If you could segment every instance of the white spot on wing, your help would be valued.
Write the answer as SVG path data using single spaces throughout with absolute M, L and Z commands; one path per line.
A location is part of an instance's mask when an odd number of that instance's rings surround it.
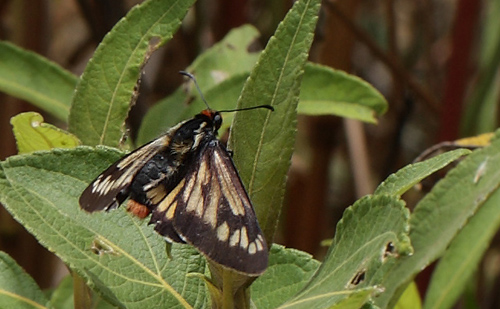
M 232 235 L 230 239 L 229 245 L 232 247 L 236 246 L 239 243 L 240 239 L 240 231 L 238 228 Z
M 201 187 L 197 184 L 195 184 L 191 193 L 189 197 L 185 202 L 187 203 L 186 207 L 186 211 L 189 212 L 194 212 L 197 217 L 201 218 L 203 214 L 204 197 L 202 196 Z
M 256 253 L 257 250 L 255 242 L 252 242 L 248 247 L 248 253 L 252 255 Z
M 221 241 L 225 242 L 228 240 L 230 231 L 227 222 L 222 223 L 217 229 L 217 238 Z
M 191 177 L 186 185 L 184 189 L 184 193 L 182 197 L 185 204 L 186 203 L 187 203 L 191 196 L 195 183 L 196 180 L 195 177 Z
M 207 224 L 211 225 L 213 229 L 214 228 L 215 228 L 217 224 L 217 210 L 219 205 L 220 195 L 220 190 L 217 182 L 213 182 L 213 186 L 211 188 L 211 194 L 208 196 L 206 198 L 205 208 L 203 216 L 203 221 Z
M 256 239 L 255 242 L 257 249 L 257 251 L 262 251 L 263 249 L 263 244 L 261 240 L 260 239 Z
M 242 227 L 241 229 L 240 242 L 240 247 L 244 249 L 247 249 L 248 245 L 248 238 L 247 231 L 246 227 Z
M 243 202 L 240 196 L 238 196 L 236 190 L 224 190 L 224 195 L 226 198 L 230 207 L 230 208 L 234 215 L 238 216 L 239 215 L 243 216 L 245 214 L 245 210 L 243 206 Z M 230 175 L 222 161 L 218 152 L 214 152 L 214 156 L 215 166 L 221 171 L 218 173 L 222 188 L 228 188 L 233 186 L 232 181 L 229 177 L 225 177 L 226 175 Z
M 185 180 L 183 179 L 163 200 L 157 207 L 155 211 L 162 212 L 166 210 L 167 210 L 172 203 L 182 187 L 184 186 Z
M 168 208 L 165 214 L 166 218 L 170 220 L 172 220 L 175 214 L 175 211 L 177 206 L 177 202 L 173 202 Z

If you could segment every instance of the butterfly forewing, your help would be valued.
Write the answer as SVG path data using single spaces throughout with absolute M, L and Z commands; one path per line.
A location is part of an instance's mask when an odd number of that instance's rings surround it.
M 229 155 L 218 140 L 214 139 L 204 145 L 195 158 L 196 163 L 189 167 L 183 180 L 178 185 L 153 212 L 152 221 L 156 223 L 155 229 L 161 234 L 170 238 L 172 226 L 178 234 L 180 238 L 196 247 L 210 259 L 227 267 L 246 274 L 257 275 L 263 273 L 267 266 L 267 244 L 258 225 L 253 208 L 239 176 Z
M 89 212 L 112 209 L 118 207 L 128 196 L 128 188 L 139 171 L 151 158 L 163 149 L 169 144 L 169 136 L 165 135 L 137 149 L 116 162 L 96 178 L 84 191 L 80 197 L 79 201 L 81 208 Z

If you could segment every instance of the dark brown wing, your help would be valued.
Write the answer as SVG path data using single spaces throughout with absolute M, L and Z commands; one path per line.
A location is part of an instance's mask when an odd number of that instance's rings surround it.
M 184 178 L 165 198 L 153 211 L 152 222 L 156 224 L 155 229 L 161 234 L 170 238 L 172 229 L 179 235 L 181 239 L 199 249 L 206 257 L 223 266 L 250 275 L 258 275 L 263 273 L 267 267 L 268 259 L 267 245 L 259 226 L 252 205 L 239 176 L 227 151 L 220 145 L 219 141 L 214 139 L 199 149 L 194 161 L 188 169 Z
M 128 189 L 135 176 L 141 169 L 153 156 L 167 147 L 170 141 L 169 135 L 164 135 L 141 147 L 132 152 L 116 162 L 96 178 L 83 192 L 79 199 L 80 207 L 89 212 L 112 209 L 117 207 L 128 197 Z

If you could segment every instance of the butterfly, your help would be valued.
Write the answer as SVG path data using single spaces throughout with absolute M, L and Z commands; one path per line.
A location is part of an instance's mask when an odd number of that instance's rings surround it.
M 193 118 L 182 122 L 171 128 L 163 135 L 144 145 L 117 161 L 91 182 L 81 195 L 79 201 L 80 207 L 87 212 L 115 209 L 128 198 L 128 210 L 140 217 L 144 218 L 151 214 L 149 223 L 154 225 L 154 229 L 169 242 L 188 243 L 196 248 L 209 259 L 225 267 L 250 276 L 256 276 L 264 273 L 268 263 L 268 248 L 262 232 L 258 224 L 252 204 L 232 160 L 231 154 L 217 138 L 217 133 L 222 123 L 221 111 L 215 111 L 209 108 L 207 103 L 207 108 Z M 262 108 L 273 109 L 269 104 L 239 110 Z M 191 78 L 199 88 L 193 76 L 188 73 L 180 72 Z

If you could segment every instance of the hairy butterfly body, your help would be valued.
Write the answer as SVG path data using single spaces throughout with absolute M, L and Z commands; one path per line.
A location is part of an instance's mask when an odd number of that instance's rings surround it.
M 93 181 L 84 191 L 79 200 L 81 208 L 89 212 L 114 209 L 129 197 L 128 209 L 138 216 L 144 218 L 152 212 L 150 223 L 168 242 L 188 243 L 194 246 L 208 258 L 223 266 L 248 275 L 259 275 L 265 271 L 268 261 L 267 245 L 257 221 L 251 202 L 228 152 L 216 137 L 222 122 L 222 118 L 219 112 L 208 109 L 203 111 L 192 119 L 179 123 L 162 136 L 132 152 L 113 164 Z

